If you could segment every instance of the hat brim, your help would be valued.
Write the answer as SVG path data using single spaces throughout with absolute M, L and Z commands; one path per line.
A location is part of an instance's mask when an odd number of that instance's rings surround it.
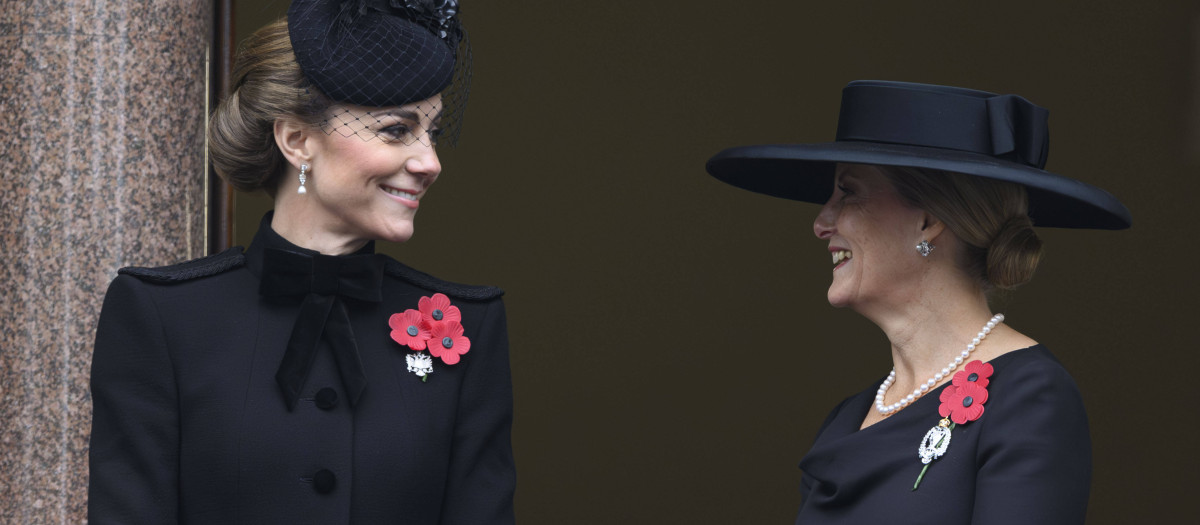
M 728 148 L 707 161 L 707 171 L 716 178 L 737 187 L 764 194 L 811 203 L 824 204 L 832 193 L 834 172 L 836 163 L 851 163 L 937 169 L 1016 183 L 1026 186 L 1030 199 L 1030 215 L 1036 227 L 1123 229 L 1131 227 L 1131 213 L 1118 199 L 1101 189 L 1086 183 L 1021 164 L 975 153 L 926 147 L 868 142 L 830 142 L 832 143 L 759 145 Z

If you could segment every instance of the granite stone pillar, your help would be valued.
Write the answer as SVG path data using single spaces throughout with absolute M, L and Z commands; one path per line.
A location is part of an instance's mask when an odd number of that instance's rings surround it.
M 87 459 L 90 419 L 89 372 L 96 320 L 107 284 L 121 265 L 161 265 L 202 255 L 204 243 L 206 52 L 211 36 L 211 1 L 201 0 L 0 0 L 0 289 L 0 523 L 82 523 L 86 521 Z

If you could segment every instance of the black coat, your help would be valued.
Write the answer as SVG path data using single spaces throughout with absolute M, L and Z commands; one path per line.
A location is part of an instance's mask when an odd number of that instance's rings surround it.
M 946 385 L 924 395 L 904 409 L 864 429 L 859 428 L 868 411 L 873 410 L 878 384 L 842 402 L 828 417 L 813 446 L 801 462 L 803 504 L 796 521 L 797 525 L 886 523 L 891 524 L 988 524 L 1057 525 L 1084 524 L 1090 488 L 1091 450 L 1087 419 L 1081 396 L 1072 378 L 1043 345 L 1039 345 L 995 357 L 984 412 L 978 419 L 953 428 L 946 454 L 931 463 L 917 490 L 912 489 L 924 466 L 918 456 L 918 447 L 927 431 L 940 422 L 940 396 Z
M 289 410 L 275 377 L 299 312 L 300 300 L 271 299 L 260 294 L 264 247 L 304 252 L 272 232 L 266 222 L 245 254 L 239 249 L 166 268 L 124 268 L 110 286 L 99 322 L 92 372 L 93 422 L 90 456 L 89 523 L 335 523 L 488 524 L 513 522 L 514 465 L 510 439 L 512 404 L 505 313 L 500 289 L 449 284 L 387 259 L 380 303 L 344 300 L 368 383 L 357 404 L 349 405 L 330 346 L 323 339 L 294 410 Z M 470 349 L 453 367 L 436 360 L 427 382 L 407 370 L 406 356 L 414 352 L 390 339 L 389 316 L 417 306 L 419 298 L 443 292 L 460 310 Z

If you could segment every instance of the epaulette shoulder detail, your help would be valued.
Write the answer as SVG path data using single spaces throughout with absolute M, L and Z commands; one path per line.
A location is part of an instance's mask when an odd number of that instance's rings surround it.
M 241 247 L 233 247 L 220 253 L 168 266 L 154 267 L 129 267 L 121 268 L 118 273 L 132 276 L 144 281 L 159 283 L 177 283 L 218 274 L 241 266 L 245 263 Z
M 501 297 L 504 293 L 503 289 L 493 286 L 483 286 L 459 284 L 439 279 L 389 258 L 385 270 L 388 275 L 422 288 L 441 293 L 457 299 L 477 301 L 486 301 Z

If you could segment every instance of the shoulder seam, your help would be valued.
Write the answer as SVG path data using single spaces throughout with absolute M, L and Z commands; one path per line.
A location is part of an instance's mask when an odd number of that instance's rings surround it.
M 385 269 L 387 274 L 419 287 L 442 293 L 455 298 L 467 300 L 485 301 L 501 297 L 505 292 L 501 288 L 492 286 L 469 285 L 450 282 L 432 276 L 403 264 L 389 257 Z
M 158 283 L 169 283 L 182 282 L 218 274 L 241 266 L 245 263 L 241 247 L 233 247 L 220 253 L 172 265 L 157 267 L 138 267 L 134 266 L 122 268 L 117 273 L 132 276 L 144 281 Z

